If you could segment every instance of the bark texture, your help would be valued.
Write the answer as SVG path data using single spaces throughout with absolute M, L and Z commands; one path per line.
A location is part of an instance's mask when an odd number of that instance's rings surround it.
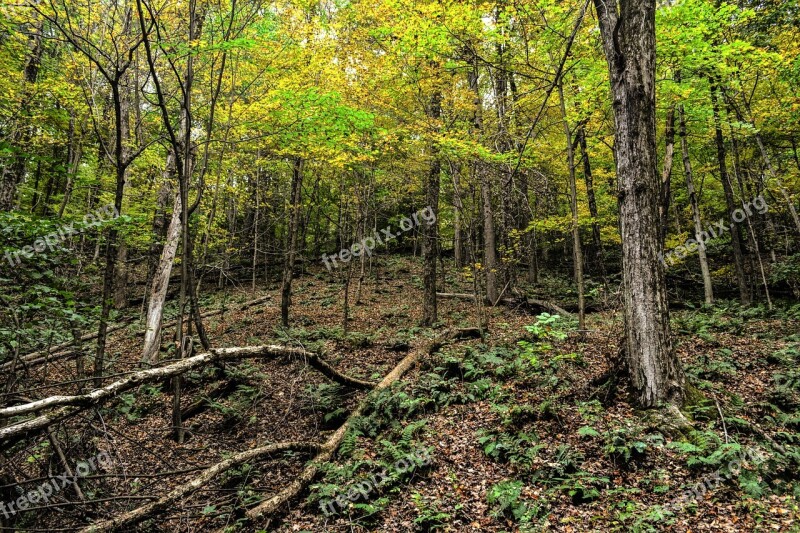
M 660 233 L 661 182 L 657 173 L 655 119 L 655 0 L 623 1 L 618 12 L 615 3 L 595 0 L 603 45 L 609 69 L 615 124 L 615 144 L 622 248 L 623 296 L 626 335 L 625 354 L 632 385 L 642 406 L 651 407 L 666 403 L 682 403 L 685 379 L 680 363 L 673 350 L 670 332 L 668 304 L 664 270 L 658 259 L 663 250 Z

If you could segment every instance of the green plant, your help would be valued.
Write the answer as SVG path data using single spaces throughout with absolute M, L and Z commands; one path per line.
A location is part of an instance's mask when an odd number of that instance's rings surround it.
M 492 508 L 492 515 L 498 517 L 511 518 L 519 522 L 528 522 L 538 513 L 538 509 L 530 505 L 522 500 L 522 494 L 524 486 L 522 482 L 517 480 L 504 480 L 490 487 L 487 493 L 487 501 Z
M 326 427 L 334 427 L 340 425 L 347 415 L 347 411 L 344 401 L 344 388 L 337 384 L 321 383 L 323 384 L 311 385 L 307 386 L 302 398 L 301 411 L 314 413 L 319 412 L 323 413 L 323 420 Z
M 533 335 L 535 339 L 545 339 L 564 340 L 567 335 L 565 331 L 565 327 L 560 315 L 551 315 L 548 313 L 542 313 L 536 317 L 537 321 L 532 325 L 525 326 L 526 330 Z
M 535 434 L 524 432 L 510 433 L 502 431 L 480 431 L 478 441 L 483 448 L 485 454 L 494 460 L 500 462 L 505 462 L 522 469 L 529 469 L 533 461 L 544 446 L 539 444 L 539 438 Z
M 558 482 L 555 488 L 564 492 L 572 498 L 573 504 L 587 503 L 596 499 L 600 496 L 602 489 L 610 483 L 609 477 L 595 475 L 589 472 L 579 471 L 565 475 L 564 477 L 553 479 Z
M 646 450 L 652 446 L 662 446 L 664 441 L 660 434 L 651 434 L 643 435 L 642 428 L 635 426 L 633 427 L 617 428 L 609 431 L 603 434 L 603 439 L 604 443 L 603 450 L 606 455 L 613 460 L 615 464 L 628 466 L 634 461 L 644 459 Z
M 412 501 L 416 509 L 417 516 L 415 517 L 414 522 L 422 531 L 427 532 L 435 531 L 444 527 L 448 521 L 452 519 L 451 515 L 440 510 L 440 505 L 438 501 L 434 499 L 425 497 L 418 492 L 414 492 L 411 496 Z

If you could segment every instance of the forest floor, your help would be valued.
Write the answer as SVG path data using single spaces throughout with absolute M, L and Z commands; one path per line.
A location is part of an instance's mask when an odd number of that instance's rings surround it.
M 484 309 L 486 338 L 451 342 L 423 360 L 396 385 L 371 397 L 369 409 L 357 420 L 332 462 L 322 465 L 323 475 L 282 515 L 245 524 L 243 510 L 283 488 L 298 475 L 307 456 L 293 454 L 235 468 L 140 527 L 144 531 L 207 531 L 225 527 L 247 531 L 650 531 L 800 531 L 798 470 L 800 449 L 800 306 L 769 310 L 724 304 L 671 313 L 676 347 L 696 393 L 685 409 L 694 428 L 677 433 L 663 430 L 663 421 L 633 408 L 623 379 L 603 380 L 617 356 L 622 332 L 620 313 L 609 310 L 588 314 L 584 333 L 571 320 L 505 306 Z M 97 411 L 64 424 L 60 439 L 69 457 L 79 459 L 107 450 L 113 466 L 82 481 L 84 497 L 103 501 L 85 505 L 69 487 L 59 497 L 64 505 L 22 514 L 16 525 L 22 530 L 70 530 L 97 518 L 116 515 L 195 477 L 199 471 L 235 452 L 280 441 L 324 441 L 366 393 L 341 388 L 299 361 L 254 359 L 225 366 L 221 378 L 231 386 L 210 398 L 221 377 L 210 368 L 187 375 L 183 405 L 209 396 L 208 406 L 187 420 L 188 440 L 180 446 L 170 439 L 171 394 L 166 386 L 144 386 Z M 210 318 L 205 322 L 215 348 L 285 342 L 322 353 L 343 374 L 378 381 L 402 359 L 421 331 L 421 268 L 413 259 L 391 257 L 363 283 L 359 302 L 352 283 L 347 333 L 343 329 L 343 290 L 324 269 L 295 280 L 291 330 L 281 329 L 278 287 L 255 293 L 243 289 L 210 296 L 203 308 L 230 306 L 270 293 L 274 297 L 265 305 Z M 38 387 L 37 396 L 77 392 L 78 386 L 47 387 L 74 378 L 76 362 L 65 360 L 39 367 L 19 386 Z M 137 369 L 141 346 L 140 324 L 115 333 L 108 345 L 113 373 Z M 40 479 L 45 438 L 6 458 L 14 479 Z M 463 327 L 479 325 L 475 303 L 456 299 L 439 300 L 441 325 Z M 549 280 L 528 295 L 559 302 L 558 280 Z M 469 292 L 472 283 L 449 273 L 446 291 Z

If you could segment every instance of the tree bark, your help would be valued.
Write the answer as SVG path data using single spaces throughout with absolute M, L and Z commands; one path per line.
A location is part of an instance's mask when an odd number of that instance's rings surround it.
M 660 213 L 661 185 L 657 172 L 655 127 L 655 0 L 623 2 L 619 14 L 615 5 L 601 0 L 595 0 L 603 46 L 608 65 L 615 123 L 615 147 L 622 246 L 623 296 L 626 335 L 625 354 L 632 385 L 637 395 L 638 403 L 644 407 L 653 407 L 668 403 L 679 405 L 683 400 L 685 379 L 681 365 L 673 349 L 669 323 L 669 313 L 664 271 L 658 259 L 663 250 L 659 229 L 661 221 Z
M 182 207 L 181 196 L 179 192 L 175 196 L 173 211 L 158 266 L 153 276 L 147 306 L 145 337 L 141 358 L 143 362 L 151 363 L 155 360 L 161 345 L 161 334 L 164 302 L 166 298 L 171 273 L 181 235 L 181 219 Z
M 491 184 L 488 176 L 480 160 L 476 157 L 473 163 L 473 172 L 480 181 L 481 209 L 483 232 L 483 252 L 484 262 L 482 266 L 485 273 L 486 290 L 485 295 L 488 303 L 494 305 L 499 298 L 497 271 L 497 263 L 496 246 Z M 472 59 L 472 67 L 468 74 L 468 84 L 474 95 L 473 121 L 473 135 L 479 140 L 483 130 L 483 118 L 482 101 L 480 93 L 478 62 L 477 56 L 473 52 Z
M 155 210 L 152 225 L 152 233 L 148 256 L 148 269 L 145 286 L 146 292 L 143 304 L 146 308 L 150 300 L 150 288 L 161 263 L 160 260 L 166 239 L 170 219 L 167 218 L 167 211 L 172 193 L 171 179 L 174 173 L 174 159 L 170 150 L 167 159 L 162 182 L 159 187 L 157 194 Z

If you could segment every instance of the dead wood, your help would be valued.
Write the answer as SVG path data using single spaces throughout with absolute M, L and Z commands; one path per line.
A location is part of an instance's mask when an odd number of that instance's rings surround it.
M 204 470 L 201 474 L 190 481 L 179 486 L 157 500 L 127 512 L 117 517 L 101 521 L 82 529 L 78 533 L 94 533 L 119 530 L 130 530 L 130 527 L 154 515 L 161 513 L 181 498 L 203 487 L 218 475 L 238 465 L 267 456 L 286 451 L 319 451 L 319 445 L 314 443 L 300 442 L 283 442 L 256 448 L 238 453 Z
M 70 417 L 91 407 L 101 404 L 125 391 L 135 388 L 143 384 L 156 382 L 180 375 L 190 370 L 217 362 L 250 358 L 270 358 L 286 356 L 303 361 L 332 379 L 348 386 L 371 387 L 373 383 L 341 374 L 316 354 L 299 348 L 276 345 L 264 345 L 262 346 L 240 347 L 217 349 L 181 360 L 166 366 L 136 372 L 122 379 L 84 394 L 69 396 L 58 395 L 15 406 L 0 409 L 0 419 L 36 413 L 48 408 L 61 407 L 52 413 L 14 424 L 0 429 L 0 443 L 27 434 Z
M 370 396 L 364 399 L 343 424 L 322 446 L 319 454 L 310 462 L 299 476 L 283 490 L 257 506 L 247 511 L 246 516 L 251 519 L 270 515 L 277 511 L 282 505 L 294 499 L 316 476 L 320 464 L 330 460 L 343 439 L 354 420 L 359 417 L 369 404 Z M 418 348 L 413 350 L 388 374 L 375 386 L 374 390 L 378 391 L 389 387 L 403 376 L 423 356 L 431 354 L 437 350 L 448 340 L 474 335 L 476 331 L 480 332 L 479 328 L 467 328 L 463 329 L 450 329 Z

